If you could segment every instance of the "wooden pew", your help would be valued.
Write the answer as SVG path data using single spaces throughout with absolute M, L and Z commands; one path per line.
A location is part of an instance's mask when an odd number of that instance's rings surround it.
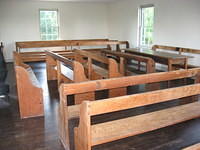
M 83 39 L 81 40 L 59 40 L 43 41 L 28 41 L 20 42 L 16 42 L 16 50 L 17 52 L 21 52 L 21 49 L 26 48 L 33 48 L 50 47 L 63 47 L 66 51 L 67 49 L 66 45 L 67 46 L 78 46 L 79 41 L 80 43 L 90 41 L 109 41 L 109 39 Z
M 45 54 L 44 50 L 36 52 L 21 52 L 22 49 L 31 49 L 29 48 L 33 49 L 33 48 L 37 50 L 39 48 L 52 48 L 59 47 L 64 49 L 61 52 L 64 50 L 65 51 L 70 51 L 72 50 L 72 46 L 76 46 L 80 45 L 77 43 L 81 42 L 94 41 L 107 41 L 110 39 L 86 39 L 84 40 L 59 40 L 51 41 L 32 41 L 16 42 L 16 51 L 22 55 L 22 60 L 23 58 L 24 62 L 44 61 L 45 59 Z M 57 53 L 60 53 L 60 51 L 57 51 Z
M 74 53 L 70 52 L 68 56 L 66 55 L 68 58 L 66 58 L 58 54 L 51 52 L 47 51 L 46 54 L 47 55 L 46 60 L 47 76 L 48 80 L 57 80 L 58 86 L 59 87 L 61 83 L 76 83 L 85 81 L 101 79 L 106 78 L 120 77 L 124 75 L 119 72 L 119 70 L 118 63 L 113 59 L 108 59 L 107 57 L 103 57 L 92 53 L 80 50 L 75 50 Z M 120 89 L 115 89 L 109 90 L 109 96 L 111 97 L 115 97 L 121 95 L 125 95 L 126 93 L 126 88 L 118 88 Z M 95 60 L 99 62 L 104 63 L 108 66 L 108 70 L 105 69 L 96 65 L 92 64 L 92 60 Z M 75 104 L 79 104 L 81 100 L 82 100 L 86 97 L 84 96 L 76 96 L 75 94 Z M 86 57 L 88 59 L 86 63 L 84 59 L 82 59 Z M 62 70 L 67 70 L 66 73 L 63 73 Z M 73 61 L 68 59 L 69 58 L 73 59 Z M 63 65 L 66 66 L 62 69 Z
M 68 121 L 74 118 L 79 118 L 80 114 L 80 105 L 78 105 L 68 106 L 67 100 L 66 99 L 67 95 L 84 93 L 98 91 L 110 89 L 113 89 L 125 87 L 142 84 L 146 84 L 157 83 L 157 82 L 173 80 L 187 78 L 195 77 L 195 83 L 199 83 L 200 81 L 200 69 L 198 68 L 196 69 L 182 70 L 163 73 L 155 73 L 142 75 L 125 77 L 108 79 L 103 80 L 99 80 L 87 82 L 78 83 L 74 84 L 62 84 L 60 87 L 60 110 L 59 117 L 60 115 L 59 128 L 59 132 L 60 138 L 65 148 L 73 147 L 72 142 L 69 138 L 69 123 Z M 112 105 L 106 105 L 111 108 Z M 116 101 L 116 105 L 118 104 Z M 91 99 L 86 99 L 89 100 Z
M 125 48 L 129 48 L 130 46 L 129 47 L 129 43 L 130 42 L 126 41 L 110 40 L 108 41 L 90 41 L 80 42 L 76 44 L 79 46 L 103 46 L 107 45 L 107 49 L 111 50 L 112 49 L 111 46 L 116 46 L 116 50 L 119 51 L 120 51 L 122 45 L 126 46 L 125 47 Z M 93 48 L 92 48 L 88 50 L 93 50 Z M 102 49 L 104 48 L 100 48 L 98 50 Z M 79 49 L 83 49 L 81 48 L 79 47 Z
M 185 48 L 179 47 L 168 46 L 160 45 L 153 45 L 152 49 L 156 51 L 157 50 L 159 49 L 164 50 L 172 51 L 177 52 L 180 54 L 186 53 L 193 54 L 200 54 L 200 50 L 196 49 Z M 189 67 L 187 68 L 196 68 L 200 66 L 197 66 L 191 64 L 186 65 Z M 185 68 L 184 67 L 183 65 L 175 65 L 175 67 L 181 68 Z
M 135 116 L 102 123 L 93 125 L 91 125 L 91 117 L 97 115 L 114 112 L 145 106 L 158 103 L 170 101 L 176 99 L 183 98 L 200 94 L 200 84 L 196 84 L 194 85 L 190 85 L 162 90 L 133 95 L 114 98 L 107 99 L 93 102 L 85 101 L 80 105 L 80 115 L 79 126 L 75 128 L 75 150 L 91 150 L 93 146 L 117 140 L 136 135 L 155 130 L 186 121 L 189 120 L 200 117 L 200 103 L 199 101 L 179 106 L 174 107 L 140 115 Z M 113 107 L 107 107 L 111 105 Z
M 86 77 L 84 67 L 81 63 L 77 61 L 71 60 L 69 59 L 74 59 L 74 53 L 72 52 L 68 52 L 68 56 L 65 52 L 65 57 L 56 53 L 48 51 L 46 51 L 46 66 L 47 76 L 47 80 L 57 80 L 57 83 L 58 87 L 59 87 L 61 83 L 74 83 L 86 81 L 88 81 L 90 80 Z M 80 94 L 76 94 L 74 97 L 74 102 L 75 104 L 79 104 L 83 99 L 95 99 L 94 96 L 95 98 L 94 92 L 90 92 L 88 93 Z M 64 74 L 62 70 L 66 71 L 64 72 Z
M 70 59 L 74 59 L 74 53 L 72 52 L 64 52 L 64 50 L 62 54 L 61 54 L 49 51 L 46 51 L 46 66 L 47 78 L 48 82 L 50 80 L 56 80 L 58 79 L 57 74 L 58 76 L 57 69 L 57 60 L 60 60 L 58 61 L 63 62 L 70 65 L 71 67 L 72 65 L 72 63 Z
M 109 78 L 113 78 L 125 76 L 124 61 L 123 59 L 120 59 L 120 63 L 118 64 L 114 59 L 105 57 L 91 53 L 86 51 L 80 50 L 75 50 L 75 54 L 76 54 L 75 60 L 80 61 L 83 65 L 85 60 L 82 58 L 87 58 L 87 65 L 86 69 L 88 74 L 88 78 L 91 80 L 96 80 Z M 113 89 L 109 90 L 109 97 L 115 97 L 119 96 L 126 95 L 127 91 L 127 89 L 125 88 L 115 88 L 117 89 Z M 93 63 L 93 59 L 94 60 L 101 63 L 106 65 L 107 67 L 107 69 L 101 67 Z
M 34 73 L 29 65 L 23 63 L 18 53 L 14 52 L 15 64 L 15 71 L 16 75 L 17 87 L 18 98 L 19 102 L 20 116 L 22 119 L 25 118 L 40 116 L 43 116 L 44 114 L 43 101 L 43 91 Z
M 118 64 L 114 59 L 110 59 L 104 56 L 98 55 L 96 53 L 92 53 L 87 51 L 79 50 L 75 50 L 75 60 L 76 60 L 84 64 L 84 63 L 88 63 L 88 71 L 89 69 L 88 75 L 91 80 L 94 80 L 108 78 L 119 77 L 124 76 L 124 71 L 121 70 L 124 70 L 124 66 L 122 65 L 118 65 Z M 107 68 L 100 67 L 92 62 L 93 60 L 103 64 L 107 65 Z M 92 74 L 92 72 L 96 72 L 99 74 Z M 124 62 L 122 61 L 119 63 L 121 64 Z M 87 61 L 84 60 L 86 57 Z
M 26 62 L 31 62 L 44 61 L 46 59 L 46 55 L 45 52 L 21 52 L 19 53 L 21 56 L 23 61 Z M 66 54 L 69 52 L 72 52 L 69 50 L 65 50 L 67 51 L 51 51 L 53 52 L 64 56 Z
M 94 80 L 106 78 L 120 77 L 124 75 L 120 73 L 119 69 L 118 64 L 115 60 L 100 56 L 97 55 L 89 52 L 79 50 L 75 50 L 74 53 L 70 52 L 68 52 L 68 56 L 66 53 L 64 57 L 58 54 L 48 51 L 46 51 L 46 55 L 47 55 L 46 59 L 47 77 L 48 80 L 57 80 L 58 84 L 58 88 L 61 83 L 74 83 L 86 81 L 90 80 Z M 118 88 L 120 89 L 115 89 L 109 90 L 109 97 L 113 97 L 126 94 L 126 88 Z M 95 60 L 108 65 L 108 70 L 102 68 L 92 64 L 92 60 Z M 86 97 L 84 96 L 75 95 L 75 104 L 79 104 L 81 102 L 78 102 L 82 100 Z M 68 70 L 68 72 L 73 72 L 71 75 L 70 73 L 67 75 L 62 73 L 62 67 L 63 65 L 68 66 L 64 68 Z M 88 58 L 88 60 L 87 64 L 84 64 L 83 56 Z M 73 61 L 72 61 L 67 58 L 73 59 Z M 93 94 L 90 95 L 94 95 L 94 92 Z
M 181 150 L 200 150 L 200 143 L 193 145 L 183 149 Z
M 125 58 L 126 62 L 128 60 L 133 60 L 145 63 L 146 65 L 146 73 L 151 73 L 155 72 L 155 63 L 153 59 L 146 57 L 135 55 L 130 54 L 126 53 L 112 51 L 106 50 L 102 50 L 102 53 L 109 54 L 113 56 L 116 56 L 121 58 Z
M 47 41 L 32 41 L 20 42 L 16 42 L 16 51 L 22 55 L 22 60 L 23 58 L 24 62 L 43 61 L 45 60 L 45 54 L 44 50 L 37 52 L 21 52 L 21 49 L 25 49 L 29 48 L 33 49 L 44 48 L 42 49 L 49 47 L 47 48 L 63 47 L 63 51 L 72 51 L 74 48 L 75 47 L 79 49 L 83 46 L 91 47 L 92 46 L 100 46 L 100 48 L 87 48 L 87 49 L 95 51 L 102 49 L 102 46 L 106 46 L 107 48 L 105 49 L 111 49 L 111 45 L 115 45 L 118 50 L 120 47 L 120 45 L 126 45 L 126 47 L 129 47 L 129 43 L 126 41 L 120 41 L 105 39 L 88 39 L 84 40 L 65 40 Z M 58 50 L 57 53 L 60 53 Z M 62 54 L 62 51 L 61 52 Z

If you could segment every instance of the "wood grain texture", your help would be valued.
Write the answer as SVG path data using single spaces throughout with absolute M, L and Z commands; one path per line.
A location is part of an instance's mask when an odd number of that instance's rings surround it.
M 200 93 L 200 84 L 195 84 L 193 85 L 183 86 L 175 88 L 172 88 L 164 90 L 159 90 L 151 92 L 147 92 L 142 94 L 137 94 L 119 97 L 106 99 L 104 100 L 98 101 L 94 101 L 90 107 L 90 114 L 93 115 L 97 115 L 99 114 L 112 112 L 129 109 L 139 107 L 153 104 L 157 103 L 164 102 L 176 99 L 197 95 Z
M 59 129 L 58 127 L 59 131 L 59 137 L 61 141 L 61 142 L 66 150 L 68 150 L 70 148 L 69 139 L 69 129 L 68 118 L 67 120 L 68 116 L 68 109 L 64 107 L 66 107 L 67 106 L 66 95 L 64 95 L 63 90 L 63 86 L 61 86 L 64 84 L 60 84 L 62 85 L 59 87 L 59 95 L 60 99 L 59 106 L 59 116 L 58 120 L 59 119 L 58 123 Z
M 14 66 L 23 66 L 25 68 L 29 68 L 29 66 L 27 64 L 26 65 L 22 59 L 21 55 L 19 53 L 15 52 L 13 52 L 14 62 Z
M 76 146 L 76 150 L 91 150 L 92 146 L 93 146 L 109 142 L 143 133 L 151 131 L 182 122 L 196 118 L 200 117 L 200 102 L 195 102 L 183 105 L 161 110 L 149 113 L 126 118 L 93 125 L 91 125 L 91 120 L 89 119 L 93 116 L 113 112 L 120 111 L 134 108 L 168 101 L 181 98 L 200 94 L 200 84 L 193 84 L 195 85 L 190 85 L 150 92 L 114 98 L 111 98 L 104 100 L 89 102 L 85 102 L 80 105 L 81 109 L 79 110 L 86 110 L 86 112 L 83 111 L 84 116 L 82 116 L 82 111 L 80 111 L 80 119 L 78 128 L 76 128 L 75 132 L 75 136 L 77 141 L 75 142 Z
M 95 60 L 100 62 L 103 63 L 108 64 L 108 59 L 105 57 L 98 55 L 95 54 L 90 52 L 79 50 L 75 50 L 75 53 L 78 53 L 80 55 L 84 55 L 82 56 L 88 57 Z
M 188 105 L 179 106 L 150 113 L 140 115 L 123 119 L 108 122 L 100 124 L 94 125 L 91 127 L 92 135 L 92 145 L 97 145 L 105 143 L 135 135 L 140 134 L 158 129 L 175 124 L 192 119 L 197 118 L 200 116 L 200 103 L 198 102 L 193 102 L 195 103 L 187 104 Z
M 78 83 L 88 81 L 89 83 L 89 80 L 101 79 L 105 77 L 107 78 L 120 77 L 123 75 L 119 72 L 119 66 L 120 66 L 114 59 L 110 59 L 89 52 L 77 50 L 75 52 L 75 60 L 73 61 L 74 67 L 73 66 L 74 76 L 74 81 L 72 82 L 76 82 Z M 68 145 L 69 141 L 69 134 L 67 130 L 68 130 L 68 120 L 72 117 L 78 117 L 78 119 L 80 114 L 79 109 L 79 107 L 72 107 L 65 104 L 65 106 L 61 106 L 62 110 L 61 108 L 62 113 L 60 113 L 61 122 L 62 120 L 61 126 L 63 133 L 59 133 L 61 134 L 60 138 L 61 137 L 64 145 Z M 91 101 L 95 99 L 95 93 L 96 92 L 92 91 L 91 92 L 87 92 L 83 93 L 75 94 L 75 102 L 76 106 L 86 100 Z M 111 91 L 109 91 L 109 97 L 115 97 L 120 95 L 126 95 L 126 88 L 120 88 L 118 89 L 111 89 Z M 99 61 L 99 62 L 107 64 L 109 67 L 107 71 L 101 67 L 97 66 L 92 63 L 92 60 Z M 59 92 L 63 92 L 63 86 L 66 84 L 62 84 L 61 86 L 62 91 Z M 65 99 L 61 98 L 62 101 L 66 101 L 66 96 Z M 92 77 L 87 79 L 86 74 L 88 74 L 88 77 Z M 87 58 L 86 61 L 82 58 Z M 103 74 L 107 73 L 107 75 Z M 62 105 L 65 103 L 61 103 Z
M 152 49 L 155 50 L 159 49 L 166 50 L 176 51 L 180 53 L 178 54 L 181 54 L 183 52 L 187 53 L 200 54 L 200 50 L 196 49 L 187 48 L 179 47 L 170 46 L 160 45 L 153 45 Z
M 64 95 L 78 94 L 97 91 L 99 90 L 112 89 L 134 85 L 148 83 L 152 83 L 156 82 L 165 81 L 190 77 L 196 77 L 197 81 L 196 83 L 198 83 L 199 74 L 200 70 L 198 69 L 191 69 L 189 70 L 182 70 L 170 72 L 160 73 L 156 73 L 131 77 L 124 77 L 108 79 L 105 80 L 91 81 L 74 84 L 66 85 L 68 84 L 62 84 L 62 91 Z M 92 102 L 93 106 L 91 104 L 90 107 L 90 114 L 100 114 L 107 111 L 110 112 L 109 109 L 112 111 L 116 111 L 119 110 L 118 107 L 126 109 L 143 106 L 152 104 L 156 103 L 169 101 L 176 98 L 181 98 L 185 96 L 184 93 L 188 96 L 192 90 L 193 95 L 194 93 L 198 94 L 199 90 L 199 85 L 190 85 L 192 86 L 170 89 L 165 90 L 167 91 L 156 91 L 148 93 L 145 93 L 141 95 L 138 94 L 107 99 L 99 101 L 94 101 Z M 71 114 L 64 117 L 68 118 L 66 117 L 78 118 L 80 114 L 79 109 L 79 104 L 74 110 L 72 107 L 72 111 L 70 111 L 70 107 L 65 106 L 67 111 L 67 114 Z M 100 107 L 104 105 L 105 103 L 105 107 L 103 109 Z M 167 92 L 172 93 L 168 95 L 167 97 Z M 184 94 L 180 94 L 180 92 L 183 92 Z M 189 88 L 190 90 L 187 89 Z M 76 132 L 78 131 L 77 129 Z M 70 135 L 65 135 L 68 136 Z
M 73 62 L 74 64 L 74 82 L 77 83 L 87 81 L 89 80 L 86 78 L 84 68 L 81 63 L 75 61 Z M 94 100 L 95 98 L 95 93 L 93 92 L 87 92 L 89 93 L 85 93 L 77 94 L 75 96 L 75 104 L 80 104 L 83 102 L 81 101 L 88 100 Z
M 76 43 L 79 43 L 91 41 L 109 41 L 109 39 L 83 39 L 79 40 L 59 40 L 43 41 L 28 41 L 20 42 L 16 42 L 16 47 L 17 49 L 24 48 L 33 48 L 48 47 L 60 47 L 64 46 L 62 47 L 69 46 L 75 46 L 79 45 Z
M 108 77 L 110 78 L 114 78 L 121 77 L 125 75 L 125 73 L 123 72 L 124 74 L 120 73 L 120 68 L 118 67 L 120 67 L 117 62 L 113 59 L 110 58 L 109 61 L 109 70 L 108 75 L 109 73 Z M 123 88 L 110 89 L 109 92 L 109 97 L 113 97 L 122 96 L 127 94 L 127 88 L 125 87 L 121 87 Z
M 198 54 L 196 55 L 200 54 L 200 50 L 196 49 L 187 48 L 179 47 L 170 46 L 160 45 L 153 45 L 152 49 L 156 51 L 159 49 L 164 51 L 166 50 L 171 51 L 175 51 L 179 53 L 180 54 L 185 53 Z M 175 64 L 175 67 L 180 68 L 185 68 L 184 64 Z M 195 68 L 199 66 L 191 65 L 193 64 L 188 64 L 188 68 Z
M 70 51 L 68 56 L 74 56 L 74 60 L 73 61 L 60 55 L 53 52 L 46 52 L 46 60 L 47 76 L 48 80 L 57 80 L 58 85 L 59 87 L 62 82 L 69 83 L 77 83 L 92 80 L 107 78 L 111 78 L 120 77 L 126 75 L 120 73 L 120 66 L 122 67 L 123 60 L 120 65 L 113 59 L 109 59 L 106 57 L 101 56 L 90 52 L 78 50 L 75 50 L 73 55 Z M 89 93 L 79 94 L 75 94 L 75 104 L 79 104 L 84 100 L 94 100 L 95 97 L 94 92 L 87 92 Z M 109 91 L 109 96 L 112 97 L 121 96 L 126 94 L 126 88 L 121 88 L 117 89 L 113 89 Z M 73 72 L 73 79 L 62 73 L 61 68 L 61 63 L 69 67 L 70 66 Z M 97 66 L 92 63 L 92 60 L 94 60 L 104 64 L 108 65 L 108 71 L 105 69 L 101 67 Z M 83 59 L 87 57 L 87 60 Z
M 187 69 L 187 58 L 188 56 L 177 54 L 164 52 L 149 50 L 139 49 L 133 48 L 135 49 L 124 49 L 125 52 L 128 53 L 136 55 L 138 55 L 152 58 L 155 62 L 169 66 L 168 67 L 168 71 L 174 71 L 171 69 L 174 69 L 173 66 L 176 65 L 184 64 L 184 69 Z
M 39 117 L 27 119 L 20 119 L 18 104 L 18 99 L 16 95 L 16 85 L 14 69 L 12 62 L 7 64 L 8 71 L 7 82 L 10 86 L 11 93 L 8 101 L 12 103 L 10 106 L 1 107 L 0 116 L 0 127 L 1 131 L 0 138 L 0 149 L 5 150 L 19 150 L 23 149 L 34 150 L 38 149 L 59 150 L 65 150 L 59 139 L 57 118 L 59 101 L 58 92 L 54 89 L 58 89 L 57 88 L 54 81 L 47 85 L 45 72 L 46 66 L 44 62 L 38 62 L 34 63 L 29 64 L 33 70 L 38 80 L 42 86 L 45 94 L 44 98 L 45 106 L 45 117 Z M 200 132 L 199 123 L 200 125 L 200 119 L 195 119 L 175 125 L 157 130 L 149 133 L 131 137 L 92 147 L 93 150 L 111 150 L 122 149 L 126 150 L 130 149 L 143 150 L 154 149 L 165 150 L 179 150 L 182 148 L 190 146 L 199 142 L 200 141 L 200 137 L 198 133 Z M 151 111 L 172 107 L 175 105 L 179 105 L 180 100 L 176 100 L 172 102 L 168 102 L 164 104 L 158 104 L 126 111 L 114 113 L 115 114 L 108 114 L 100 116 L 96 116 L 91 119 L 94 124 L 102 122 L 114 120 L 113 117 L 116 119 L 128 117 L 143 113 L 153 112 Z M 180 86 L 186 84 L 191 84 L 192 79 L 187 79 L 187 83 L 183 80 L 170 81 L 170 86 Z M 135 92 L 133 93 L 144 92 L 142 88 L 144 85 L 139 85 L 128 89 L 128 92 Z M 70 122 L 70 128 L 77 125 L 78 120 L 73 118 L 76 122 Z M 184 98 L 181 102 L 182 104 L 190 102 L 190 98 Z M 163 88 L 167 88 L 166 82 L 159 83 Z M 74 140 L 73 135 L 73 130 L 70 131 L 70 139 Z M 103 92 L 98 96 L 102 96 L 108 92 Z
M 20 66 L 15 66 L 16 76 L 17 83 L 17 87 L 19 102 L 20 114 L 21 118 L 27 118 L 31 117 L 42 116 L 44 115 L 43 102 L 43 95 L 42 88 L 37 86 L 33 84 L 30 78 L 30 74 L 28 73 L 26 69 Z
M 52 59 L 54 58 L 49 55 L 47 55 L 46 58 L 46 68 L 47 80 L 57 80 L 57 72 L 55 66 L 56 68 L 57 63 L 55 59 Z
M 124 71 L 123 74 L 119 72 L 119 71 L 124 69 L 122 67 L 124 62 L 122 60 L 121 64 L 117 63 L 116 60 L 110 58 L 109 60 L 107 57 L 106 57 L 89 52 L 85 51 L 77 50 L 75 50 L 75 53 L 80 57 L 82 56 L 88 58 L 89 62 L 88 70 L 89 70 L 88 76 L 91 76 L 91 80 L 94 80 L 108 78 L 113 78 L 125 76 L 125 75 Z M 126 95 L 126 88 L 116 88 L 118 89 L 113 89 L 109 90 L 109 97 L 114 97 L 119 96 Z M 108 66 L 108 70 L 105 69 L 96 65 L 92 64 L 92 60 L 94 60 L 107 65 Z M 79 58 L 79 62 L 80 60 L 84 63 L 82 60 L 83 58 Z
M 120 52 L 118 50 L 118 52 L 106 50 L 102 50 L 103 53 L 110 54 L 114 56 L 119 56 L 117 57 L 133 60 L 140 62 L 138 63 L 144 62 L 146 65 L 146 73 L 151 73 L 155 72 L 155 63 L 153 59 L 148 57 L 140 56 L 126 53 Z
M 63 88 L 64 88 L 64 92 L 66 95 L 82 93 L 94 91 L 104 90 L 108 89 L 124 87 L 141 84 L 152 83 L 156 83 L 156 82 L 172 80 L 186 78 L 190 77 L 194 77 L 198 75 L 200 71 L 200 69 L 198 68 L 193 68 L 195 69 L 181 70 L 169 72 L 165 72 L 148 74 L 136 76 L 123 77 L 119 78 L 114 78 L 101 80 L 86 82 L 81 83 L 77 84 L 71 84 L 69 85 L 65 84 Z
M 90 115 L 88 115 L 89 111 L 89 106 L 87 101 L 86 101 L 82 103 L 80 107 L 80 122 L 83 124 L 79 124 L 79 127 L 74 129 L 75 133 L 75 150 L 91 150 L 92 143 L 91 142 L 91 124 L 90 126 L 91 120 Z
M 183 150 L 200 150 L 200 143 L 193 145 L 189 147 L 182 149 Z
M 17 52 L 22 54 L 23 61 L 26 62 L 44 61 L 46 57 L 44 50 L 41 51 L 41 48 L 52 47 L 50 48 L 59 47 L 63 47 L 63 51 L 71 51 L 76 48 L 81 49 L 81 46 L 90 46 L 89 50 L 92 50 L 97 51 L 102 49 L 102 45 L 108 47 L 106 48 L 111 50 L 111 45 L 115 45 L 119 50 L 120 46 L 121 45 L 125 45 L 126 48 L 129 48 L 129 44 L 128 41 L 121 41 L 105 39 L 84 39 L 80 40 L 64 40 L 46 41 L 30 41 L 20 42 L 16 42 L 16 50 Z M 40 48 L 40 52 L 21 52 L 21 49 L 26 49 L 29 48 L 35 48 L 36 51 L 39 47 Z M 100 46 L 100 48 L 92 48 L 92 46 Z M 60 53 L 60 51 L 56 51 L 59 53 Z M 56 52 L 55 50 L 54 52 Z

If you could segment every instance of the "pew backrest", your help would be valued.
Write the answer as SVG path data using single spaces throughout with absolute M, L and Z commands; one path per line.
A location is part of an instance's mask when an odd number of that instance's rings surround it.
M 194 65 L 193 63 L 197 63 L 197 62 L 199 59 L 200 50 L 198 49 L 185 48 L 181 47 L 168 46 L 162 45 L 153 45 L 152 49 L 155 50 L 155 51 L 161 49 L 159 50 L 164 50 L 178 52 L 179 54 L 183 54 L 192 55 L 190 56 L 194 58 L 190 58 L 189 61 L 188 68 L 196 68 L 200 66 L 200 64 L 199 63 Z M 185 66 L 181 65 L 174 65 L 177 67 L 182 68 Z
M 84 39 L 86 40 L 82 39 L 84 40 L 59 40 L 43 41 L 28 41 L 16 42 L 16 51 L 19 52 L 20 52 L 21 49 L 30 48 L 42 48 L 47 47 L 45 48 L 50 47 L 64 47 L 66 49 L 67 46 L 76 46 L 80 45 L 77 43 L 83 43 L 89 41 L 107 41 L 110 39 Z
M 200 117 L 200 102 L 195 102 L 188 104 L 149 113 L 140 115 L 107 122 L 102 123 L 93 125 L 91 123 L 91 117 L 97 115 L 125 110 L 149 105 L 159 103 L 165 102 L 173 100 L 192 96 L 200 94 L 200 84 L 193 84 L 195 85 L 190 85 L 162 90 L 132 95 L 107 99 L 98 101 L 93 101 L 91 102 L 87 101 L 83 102 L 80 106 L 80 115 L 79 126 L 75 128 L 75 150 L 91 150 L 92 146 L 93 146 L 109 142 L 128 137 L 151 131 L 175 124 L 192 119 Z
M 45 41 L 30 41 L 20 42 L 16 42 L 16 51 L 19 53 L 21 53 L 21 55 L 24 61 L 29 62 L 40 61 L 44 61 L 46 57 L 44 50 L 55 51 L 59 52 L 62 48 L 62 51 L 72 51 L 72 50 L 77 48 L 80 49 L 86 49 L 92 51 L 97 51 L 97 52 L 103 48 L 104 47 L 106 47 L 106 49 L 112 49 L 112 46 L 116 46 L 116 49 L 119 50 L 121 45 L 125 45 L 126 48 L 129 48 L 129 44 L 128 41 L 121 41 L 105 39 L 86 39 L 84 40 L 65 40 Z M 22 49 L 27 50 L 23 52 L 22 53 Z M 83 48 L 86 47 L 88 48 Z

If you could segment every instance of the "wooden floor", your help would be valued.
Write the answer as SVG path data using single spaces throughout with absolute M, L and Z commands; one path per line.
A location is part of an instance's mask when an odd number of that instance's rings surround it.
M 10 90 L 9 99 L 7 102 L 0 100 L 0 150 L 64 150 L 59 140 L 58 135 L 57 123 L 58 107 L 58 93 L 55 86 L 52 82 L 47 87 L 45 64 L 43 63 L 32 63 L 31 65 L 44 90 L 44 97 L 45 117 L 34 118 L 30 119 L 21 120 L 19 116 L 18 103 L 17 101 L 15 77 L 12 64 L 8 64 L 9 72 L 7 82 L 10 86 Z M 184 147 L 200 142 L 200 119 L 196 119 L 194 120 L 188 121 L 177 125 L 165 128 L 155 131 L 137 136 L 132 137 L 101 145 L 96 146 L 92 149 L 97 150 L 178 150 Z M 167 103 L 129 110 L 127 111 L 120 112 L 114 115 L 112 114 L 107 114 L 107 116 L 97 116 L 92 119 L 93 123 L 100 122 L 107 120 L 111 120 L 114 118 L 120 118 L 126 116 L 134 115 L 161 109 L 164 108 L 189 102 L 188 99 L 185 99 L 180 102 L 180 100 L 177 100 Z M 144 92 L 144 86 L 129 87 L 129 93 Z M 171 86 L 177 86 L 184 83 L 181 81 L 176 81 L 171 84 Z M 161 87 L 166 88 L 166 83 L 163 83 Z

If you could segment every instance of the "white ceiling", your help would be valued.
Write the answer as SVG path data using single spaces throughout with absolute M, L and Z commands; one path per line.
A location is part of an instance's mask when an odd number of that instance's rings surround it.
M 49 1 L 62 2 L 66 2 L 64 1 L 69 2 L 107 2 L 120 1 L 118 0 L 36 0 L 39 1 Z

